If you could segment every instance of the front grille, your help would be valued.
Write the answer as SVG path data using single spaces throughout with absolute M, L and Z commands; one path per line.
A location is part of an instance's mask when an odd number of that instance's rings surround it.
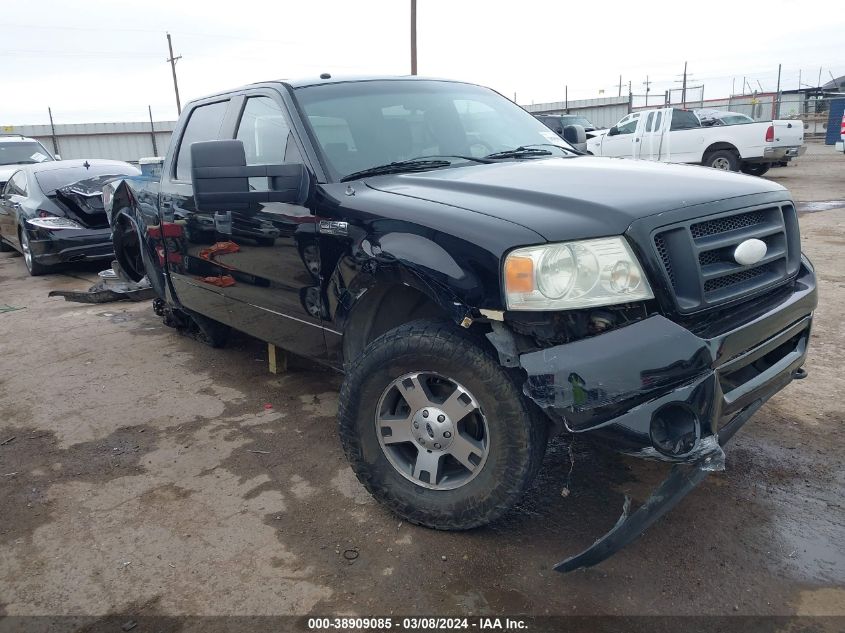
M 703 221 L 699 219 L 661 228 L 654 236 L 654 247 L 674 296 L 679 312 L 688 313 L 750 296 L 784 281 L 797 273 L 800 261 L 800 242 L 796 212 L 791 203 L 746 210 L 740 210 L 722 214 Z M 735 261 L 734 254 L 738 245 L 749 239 L 762 240 L 768 248 L 762 261 L 745 267 Z

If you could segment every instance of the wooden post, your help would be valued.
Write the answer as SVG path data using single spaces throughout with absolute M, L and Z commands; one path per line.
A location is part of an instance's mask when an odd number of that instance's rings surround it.
M 284 350 L 278 348 L 271 343 L 268 343 L 268 366 L 270 373 L 274 374 L 285 373 L 287 370 L 287 355 Z

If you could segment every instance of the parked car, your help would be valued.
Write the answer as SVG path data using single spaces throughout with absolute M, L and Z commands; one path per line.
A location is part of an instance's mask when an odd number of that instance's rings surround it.
M 741 171 L 754 175 L 762 175 L 775 163 L 786 161 L 803 154 L 807 147 L 803 143 L 803 124 L 799 121 L 780 120 L 736 125 L 703 127 L 693 111 L 674 108 L 662 108 L 633 112 L 624 117 L 604 135 L 587 141 L 588 150 L 595 155 L 678 163 L 698 164 L 730 171 Z
M 116 178 L 140 174 L 138 169 L 127 163 L 114 160 L 85 160 L 45 161 L 40 163 L 19 165 L 6 184 L 0 196 L 0 251 L 15 249 L 23 254 L 26 267 L 31 275 L 36 276 L 50 272 L 51 266 L 59 263 L 111 258 L 113 254 L 110 231 L 102 200 L 102 185 Z
M 411 78 L 330 79 L 320 78 L 256 84 L 193 101 L 183 110 L 164 161 L 161 180 L 127 179 L 104 187 L 118 263 L 130 280 L 149 279 L 158 296 L 153 307 L 167 322 L 219 346 L 231 327 L 345 372 L 337 420 L 341 442 L 356 476 L 375 497 L 405 520 L 438 529 L 469 529 L 497 519 L 518 500 L 539 469 L 549 435 L 560 432 L 593 437 L 630 455 L 676 464 L 643 508 L 623 518 L 603 540 L 555 568 L 565 570 L 596 564 L 635 538 L 712 471 L 724 468 L 723 446 L 764 402 L 795 378 L 801 378 L 817 296 L 813 267 L 801 253 L 796 209 L 787 190 L 775 183 L 720 171 L 580 155 L 548 138 L 549 129 L 493 90 L 465 83 Z
M 536 114 L 535 117 L 558 136 L 581 152 L 587 152 L 587 140 L 603 133 L 605 131 L 599 129 L 588 119 L 582 116 L 566 114 L 558 115 Z M 578 129 L 583 128 L 583 135 Z
M 741 113 L 720 110 L 713 108 L 707 109 L 698 109 L 694 111 L 699 120 L 704 127 L 731 125 L 735 125 L 755 122 L 753 118 Z
M 55 160 L 54 156 L 37 140 L 20 135 L 0 134 L 0 193 L 13 173 L 19 169 L 21 165 L 42 163 Z

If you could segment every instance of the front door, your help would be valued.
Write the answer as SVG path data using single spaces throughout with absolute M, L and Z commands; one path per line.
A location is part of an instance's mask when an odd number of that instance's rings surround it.
M 17 219 L 22 201 L 27 197 L 27 183 L 26 174 L 20 170 L 13 174 L 5 186 L 4 190 L 0 192 L 0 233 L 6 241 L 18 247 L 20 246 L 17 231 Z
M 231 282 L 223 285 L 221 291 L 229 299 L 233 327 L 301 355 L 314 358 L 325 358 L 325 342 L 322 325 L 323 303 L 320 292 L 320 261 L 315 216 L 307 206 L 283 203 L 264 203 L 258 212 L 217 212 L 214 219 L 219 241 L 229 245 L 214 256 L 215 261 L 224 266 Z M 303 162 L 301 151 L 292 133 L 288 116 L 277 92 L 262 89 L 245 95 L 233 136 L 244 143 L 247 165 L 272 165 Z M 268 190 L 267 178 L 250 178 L 250 190 Z
M 609 133 L 603 136 L 601 151 L 601 156 L 620 157 L 634 157 L 634 145 L 636 138 L 635 134 L 639 120 L 640 113 L 632 113 L 620 120 L 616 127 L 617 133 L 613 135 Z

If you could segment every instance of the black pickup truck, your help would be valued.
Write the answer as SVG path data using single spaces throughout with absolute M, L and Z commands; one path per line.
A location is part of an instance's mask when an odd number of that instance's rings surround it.
M 492 90 L 461 82 L 411 78 L 334 79 L 257 83 L 194 101 L 186 107 L 172 136 L 160 180 L 126 177 L 103 191 L 119 266 L 132 281 L 147 276 L 158 296 L 153 306 L 166 321 L 219 346 L 231 327 L 345 372 L 338 417 L 340 440 L 357 477 L 376 498 L 406 520 L 439 529 L 467 529 L 496 520 L 514 504 L 535 476 L 551 433 L 585 434 L 630 455 L 674 463 L 669 475 L 643 506 L 629 515 L 628 504 L 614 529 L 589 549 L 557 565 L 563 571 L 595 564 L 630 542 L 712 471 L 725 468 L 722 447 L 765 401 L 795 378 L 801 378 L 817 296 L 813 266 L 801 253 L 796 209 L 787 190 L 766 180 L 711 169 L 581 155 L 528 113 Z

